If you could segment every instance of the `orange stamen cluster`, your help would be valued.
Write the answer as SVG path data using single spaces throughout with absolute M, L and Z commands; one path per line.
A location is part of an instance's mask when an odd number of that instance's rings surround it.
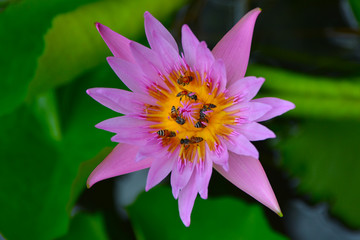
M 163 78 L 167 88 L 159 86 L 153 86 L 148 89 L 148 94 L 157 100 L 156 105 L 145 105 L 144 113 L 147 120 L 158 123 L 150 126 L 151 132 L 155 134 L 163 146 L 168 148 L 168 151 L 172 153 L 178 151 L 179 157 L 184 163 L 188 162 L 201 161 L 205 156 L 205 142 L 211 151 L 215 151 L 216 147 L 220 145 L 220 138 L 226 139 L 233 131 L 230 126 L 236 124 L 236 120 L 235 112 L 226 111 L 227 108 L 234 104 L 234 99 L 226 97 L 224 92 L 219 92 L 218 86 L 205 76 L 200 76 L 199 72 L 194 72 L 184 67 L 179 70 L 174 71 L 168 76 Z

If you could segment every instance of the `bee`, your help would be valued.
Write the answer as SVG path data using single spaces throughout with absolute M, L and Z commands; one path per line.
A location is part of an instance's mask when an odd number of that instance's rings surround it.
M 175 120 L 178 124 L 183 125 L 185 123 L 185 119 L 181 117 L 182 116 L 178 113 L 178 109 L 175 108 L 175 106 L 172 106 L 171 110 L 170 117 Z
M 195 126 L 194 124 L 195 128 L 204 128 L 207 126 L 205 125 L 200 121 L 199 121 L 197 122 L 196 122 Z
M 179 92 L 176 96 L 176 97 L 180 97 L 180 102 L 183 96 L 186 96 L 190 98 L 188 99 L 191 99 L 195 101 L 197 100 L 197 95 L 195 93 L 186 91 L 186 90 Z
M 188 85 L 192 80 L 193 82 L 193 77 L 191 76 L 186 76 L 180 75 L 180 76 L 177 80 L 177 82 L 178 84 L 183 86 Z
M 175 121 L 177 121 L 175 122 L 181 125 L 183 125 L 185 123 L 185 119 L 180 116 L 178 116 Z
M 183 144 L 185 149 L 189 148 L 190 146 L 190 144 L 194 144 L 199 143 L 203 141 L 203 138 L 201 137 L 197 137 L 193 136 L 189 139 L 185 138 L 186 139 L 181 139 L 180 142 L 180 144 Z
M 199 143 L 203 141 L 203 138 L 202 137 L 198 137 L 192 136 L 190 139 L 190 141 L 192 144 Z
M 188 149 L 186 148 L 190 147 L 190 140 L 186 138 L 185 139 L 181 139 L 180 142 L 180 144 L 183 144 L 185 149 Z
M 200 109 L 199 120 L 199 121 L 204 122 L 208 122 L 208 118 L 206 114 L 202 111 Z
M 189 92 L 187 96 L 191 99 L 195 101 L 197 101 L 197 95 L 195 93 L 191 92 L 190 93 Z
M 173 131 L 171 131 L 164 129 L 165 130 L 161 130 L 157 131 L 157 134 L 162 137 L 175 137 L 176 135 L 177 134 Z
M 202 112 L 209 110 L 213 109 L 211 108 L 216 108 L 216 105 L 215 105 L 211 103 L 209 104 L 204 104 L 201 110 L 199 111 L 204 111 Z
M 211 109 L 216 107 L 216 105 L 209 103 L 211 104 L 204 104 L 202 108 L 200 109 L 199 114 L 199 121 L 208 122 L 208 119 L 206 114 L 205 113 L 206 111 L 211 110 Z
M 174 107 L 176 106 L 172 106 L 170 114 L 170 116 L 172 119 L 176 119 L 178 116 L 178 112 L 176 108 Z

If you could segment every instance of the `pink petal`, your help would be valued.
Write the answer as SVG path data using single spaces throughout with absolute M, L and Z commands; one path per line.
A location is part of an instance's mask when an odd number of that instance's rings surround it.
M 241 118 L 246 120 L 249 122 L 257 120 L 263 116 L 269 111 L 271 110 L 271 106 L 266 104 L 260 103 L 261 102 L 249 101 L 251 102 L 235 104 L 232 106 L 226 109 L 226 111 L 233 111 L 235 110 L 240 111 L 235 115 L 237 115 Z
M 199 44 L 199 41 L 188 26 L 189 25 L 183 25 L 182 28 L 182 46 L 183 48 L 186 61 L 187 64 L 191 67 L 193 67 L 195 63 L 196 59 L 196 50 Z
M 154 38 L 154 33 L 167 42 L 171 47 L 173 49 L 178 53 L 179 52 L 177 44 L 175 40 L 171 34 L 161 23 L 148 12 L 145 12 L 144 16 L 145 22 L 145 30 L 147 38 L 151 48 L 154 49 L 159 49 L 158 43 L 157 39 Z
M 168 41 L 167 41 L 163 38 L 156 32 L 155 31 L 152 35 L 157 44 L 156 44 L 154 48 L 152 46 L 152 50 L 156 51 L 161 57 L 161 59 L 162 63 L 165 68 L 166 71 L 170 72 L 174 70 L 174 67 L 179 66 L 181 62 L 180 55 L 179 57 L 179 52 L 172 47 Z
M 265 173 L 258 159 L 246 156 L 241 156 L 230 152 L 229 165 L 229 171 L 224 171 L 222 167 L 214 164 L 214 168 L 227 179 L 236 186 L 260 202 L 275 212 L 279 215 L 282 215 L 281 211 L 273 191 Z
M 114 56 L 130 62 L 134 62 L 134 59 L 129 48 L 130 40 L 117 33 L 113 31 L 109 28 L 99 23 L 96 23 L 96 27 L 98 30 L 103 39 L 113 54 Z
M 158 54 L 154 51 L 140 44 L 135 42 L 131 42 L 130 44 L 130 48 L 133 55 L 137 63 L 149 79 L 159 84 L 163 83 L 163 81 L 160 77 L 161 74 L 167 74 L 164 70 L 164 68 Z M 166 86 L 165 84 L 162 85 Z
M 118 144 L 113 150 L 93 171 L 87 180 L 87 184 L 88 188 L 94 185 L 95 183 L 105 179 L 117 176 L 136 171 L 147 168 L 149 168 L 153 160 L 154 159 L 148 158 L 143 160 L 139 162 L 135 162 L 135 157 L 140 147 L 127 144 Z
M 232 136 L 229 141 L 226 141 L 226 145 L 227 145 L 229 151 L 233 152 L 240 155 L 250 156 L 256 158 L 260 157 L 259 156 L 259 154 L 256 148 L 244 135 L 240 134 L 237 134 L 239 135 Z
M 111 141 L 115 142 L 132 144 L 140 146 L 147 145 L 148 143 L 148 139 L 154 136 L 150 133 L 144 129 L 128 128 L 129 129 L 123 128 L 119 133 L 118 131 L 116 135 L 111 138 Z
M 129 131 L 130 133 L 138 130 L 144 132 L 144 131 L 148 131 L 146 127 L 154 123 L 145 120 L 126 116 L 121 116 L 119 117 L 111 118 L 103 121 L 97 124 L 95 127 L 108 131 L 116 133 L 125 131 Z
M 172 192 L 175 199 L 177 199 L 180 191 L 186 186 L 193 172 L 194 168 L 194 164 L 190 163 L 188 163 L 185 165 L 182 164 L 184 163 L 178 162 L 174 165 L 171 176 L 171 180 Z
M 217 89 L 218 87 L 217 93 L 222 93 L 225 91 L 227 83 L 226 72 L 225 65 L 223 61 L 224 60 L 218 59 L 214 61 L 209 72 L 209 75 L 211 79 L 215 82 Z
M 167 152 L 163 147 L 162 145 L 158 144 L 158 142 L 156 138 L 150 138 L 147 143 L 146 147 L 141 147 L 136 156 L 135 162 L 136 161 L 140 161 L 146 158 L 154 156 L 154 155 L 158 157 L 165 155 Z
M 139 100 L 143 100 L 144 103 L 150 101 L 148 97 L 143 96 L 142 98 L 139 94 L 135 94 L 131 92 L 119 89 L 107 88 L 93 88 L 86 90 L 87 94 L 103 105 L 117 112 L 125 114 L 134 113 L 141 111 L 144 107 Z
M 179 208 L 180 217 L 186 227 L 190 226 L 190 218 L 194 203 L 198 192 L 197 190 L 196 177 L 196 173 L 194 172 L 191 177 L 188 183 L 185 187 L 180 193 L 178 202 Z
M 225 63 L 227 71 L 228 83 L 229 84 L 236 80 L 243 78 L 246 72 L 247 66 L 248 64 L 250 51 L 253 32 L 254 27 L 257 17 L 261 11 L 259 7 L 249 12 L 244 16 L 240 20 L 217 44 L 212 51 L 216 59 L 223 59 Z
M 147 180 L 146 186 L 145 190 L 148 191 L 153 187 L 159 183 L 169 174 L 173 167 L 174 166 L 175 158 L 164 155 L 159 155 L 161 156 L 156 157 L 151 165 L 148 175 Z
M 233 82 L 228 88 L 228 96 L 233 96 L 237 97 L 239 102 L 246 102 L 250 101 L 253 97 L 255 97 L 265 80 L 264 78 L 258 78 L 251 76 L 250 77 L 246 77 Z
M 196 50 L 196 56 L 195 69 L 201 73 L 202 74 L 209 71 L 215 60 L 214 56 L 208 48 L 205 42 L 200 42 Z
M 236 130 L 242 134 L 248 139 L 251 141 L 255 141 L 264 140 L 270 138 L 275 138 L 276 136 L 271 130 L 264 126 L 258 123 L 254 122 L 251 123 L 235 125 Z
M 200 195 L 202 199 L 207 199 L 208 195 L 208 187 L 212 172 L 213 163 L 211 160 L 206 157 L 203 163 L 197 164 L 196 173 L 196 178 L 197 188 Z
M 215 151 L 216 152 L 211 152 L 207 144 L 206 147 L 206 158 L 210 160 L 214 163 L 218 165 L 221 165 L 224 169 L 226 172 L 228 169 L 228 158 L 229 158 L 227 146 L 224 144 L 222 144 L 218 146 L 217 147 Z
M 109 64 L 113 70 L 116 74 L 127 87 L 134 92 L 145 92 L 146 87 L 146 81 L 145 81 L 143 73 L 140 67 L 134 63 L 128 62 L 122 59 L 114 57 L 108 57 L 107 60 Z
M 272 108 L 265 114 L 261 117 L 256 120 L 259 121 L 264 121 L 280 115 L 290 110 L 295 108 L 295 105 L 291 102 L 277 98 L 269 97 L 265 97 L 267 98 L 261 98 L 252 100 L 252 102 L 254 102 L 263 103 L 271 106 Z

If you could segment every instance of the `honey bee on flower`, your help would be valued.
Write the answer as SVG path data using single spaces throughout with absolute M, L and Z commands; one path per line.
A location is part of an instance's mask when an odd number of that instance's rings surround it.
M 112 140 L 119 143 L 100 165 L 90 175 L 87 183 L 89 187 L 101 180 L 150 167 L 145 187 L 147 191 L 162 181 L 170 173 L 173 196 L 178 199 L 180 218 L 186 226 L 190 226 L 190 215 L 197 195 L 204 199 L 208 197 L 208 187 L 213 168 L 235 185 L 281 216 L 281 211 L 269 182 L 259 160 L 259 153 L 251 142 L 276 137 L 272 131 L 258 123 L 282 114 L 295 107 L 291 102 L 271 97 L 253 99 L 265 80 L 261 77 L 245 76 L 249 58 L 252 35 L 256 19 L 261 10 L 256 8 L 245 15 L 219 42 L 211 52 L 205 43 L 198 40 L 187 25 L 182 26 L 182 45 L 184 52 L 180 55 L 177 43 L 165 27 L 149 13 L 145 13 L 145 30 L 150 49 L 130 40 L 99 23 L 95 25 L 114 56 L 106 58 L 113 70 L 132 92 L 118 89 L 100 88 L 87 89 L 87 93 L 96 100 L 107 107 L 124 115 L 100 122 L 96 127 L 116 133 Z

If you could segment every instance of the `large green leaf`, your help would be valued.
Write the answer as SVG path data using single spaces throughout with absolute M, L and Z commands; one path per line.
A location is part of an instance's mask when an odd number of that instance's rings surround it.
M 40 124 L 39 120 L 25 107 L 21 108 L 13 114 L 2 117 L 2 123 L 0 131 L 2 138 L 0 153 L 0 158 L 7 161 L 0 161 L 0 210 L 1 214 L 0 223 L 0 232 L 9 239 L 25 239 L 29 236 L 36 236 L 36 239 L 52 239 L 65 233 L 67 229 L 69 220 L 69 212 L 81 190 L 81 186 L 85 189 L 84 175 L 90 173 L 92 169 L 87 167 L 79 169 L 81 163 L 94 157 L 109 143 L 110 134 L 94 128 L 95 124 L 111 115 L 111 111 L 98 104 L 85 94 L 85 90 L 92 75 L 96 81 L 99 76 L 107 76 L 111 79 L 113 73 L 107 69 L 106 73 L 86 75 L 79 83 L 65 88 L 59 93 L 61 105 L 60 112 L 67 121 L 63 120 L 63 132 L 61 141 L 54 141 L 47 132 L 49 128 Z M 22 231 L 18 231 L 20 226 L 24 226 Z M 63 101 L 64 97 L 68 101 Z M 99 162 L 99 158 L 94 159 Z
M 291 101 L 296 104 L 296 109 L 286 114 L 288 115 L 306 117 L 321 119 L 359 119 L 360 115 L 360 77 L 346 78 L 338 78 L 334 79 L 325 77 L 307 75 L 270 67 L 255 65 L 250 65 L 246 75 L 263 76 L 266 80 L 262 91 L 270 91 L 272 94 L 266 93 L 265 96 L 269 96 L 282 98 Z
M 85 5 L 72 12 L 59 15 L 53 20 L 53 26 L 48 32 L 45 37 L 45 50 L 39 60 L 39 64 L 35 76 L 30 85 L 28 96 L 30 98 L 39 93 L 70 81 L 79 75 L 100 63 L 105 61 L 105 57 L 111 55 L 104 41 L 102 40 L 93 23 L 98 22 L 107 25 L 121 34 L 131 39 L 138 39 L 138 36 L 144 36 L 143 27 L 143 15 L 145 11 L 149 11 L 160 20 L 162 20 L 187 0 L 180 0 L 171 1 L 159 0 L 155 1 L 143 0 L 134 1 L 128 0 L 120 1 L 104 1 L 91 4 Z
M 195 204 L 191 219 L 191 224 L 189 228 L 185 227 L 181 221 L 178 212 L 177 201 L 173 199 L 170 188 L 158 186 L 146 193 L 141 194 L 134 204 L 128 207 L 128 211 L 130 219 L 134 226 L 137 239 L 158 239 L 160 235 L 162 239 L 240 239 L 287 239 L 275 232 L 270 228 L 260 206 L 247 204 L 238 199 L 230 198 L 223 198 L 203 200 L 197 200 Z
M 104 223 L 103 216 L 99 214 L 91 214 L 82 212 L 78 212 L 71 220 L 69 231 L 66 235 L 57 240 L 78 240 L 82 239 L 91 240 L 105 240 L 109 239 L 106 233 Z
M 360 177 L 359 173 L 360 165 L 358 154 L 360 138 L 360 121 L 344 120 L 340 121 L 326 120 L 304 120 L 299 126 L 296 134 L 288 139 L 282 139 L 279 147 L 283 154 L 281 165 L 290 172 L 293 177 L 300 180 L 298 187 L 299 191 L 303 194 L 309 195 L 313 201 L 325 201 L 329 202 L 331 212 L 353 227 L 360 228 L 360 194 L 358 184 L 360 181 Z
M 18 109 L 14 114 L 2 116 L 0 130 L 1 141 L 0 146 L 0 190 L 0 210 L 1 214 L 0 223 L 0 231 L 6 239 L 25 239 L 30 236 L 39 239 L 50 239 L 53 235 L 48 235 L 48 230 L 56 234 L 61 232 L 62 225 L 55 225 L 53 221 L 49 221 L 53 215 L 49 212 L 46 220 L 38 215 L 43 215 L 44 205 L 50 191 L 56 191 L 57 186 L 53 186 L 51 181 L 54 174 L 58 171 L 57 166 L 59 159 L 55 145 L 45 138 L 40 124 L 27 108 L 23 107 Z M 57 205 L 62 196 L 57 196 L 60 198 L 54 200 L 53 205 Z
M 33 77 L 37 63 L 37 59 L 43 51 L 44 43 L 43 36 L 50 26 L 52 18 L 57 14 L 70 11 L 83 4 L 95 1 L 96 0 L 80 0 L 76 1 L 68 0 L 24 0 L 10 5 L 0 14 L 0 44 L 1 48 L 0 69 L 1 76 L 0 89 L 0 115 L 11 112 L 17 106 L 25 99 L 27 89 L 29 83 Z

